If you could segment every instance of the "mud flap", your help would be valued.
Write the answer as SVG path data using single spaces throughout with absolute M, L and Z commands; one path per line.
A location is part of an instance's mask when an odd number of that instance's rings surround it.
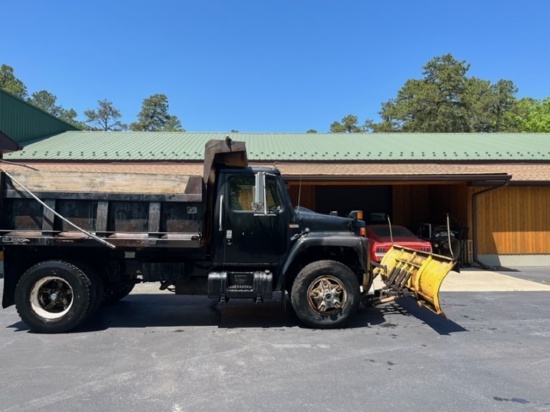
M 383 290 L 379 291 L 379 295 L 395 297 L 409 295 L 413 296 L 419 304 L 426 307 L 438 315 L 446 316 L 440 308 L 439 295 L 440 287 L 444 279 L 456 263 L 447 257 L 419 251 L 400 246 L 394 245 L 384 256 L 381 262 L 374 270 L 375 276 L 379 275 L 386 286 Z M 385 301 L 380 298 L 380 302 Z

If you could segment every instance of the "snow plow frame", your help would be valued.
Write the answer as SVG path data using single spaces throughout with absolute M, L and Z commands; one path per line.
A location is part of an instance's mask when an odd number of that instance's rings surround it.
M 439 290 L 444 279 L 457 262 L 448 257 L 415 250 L 397 245 L 393 245 L 373 270 L 374 277 L 380 276 L 385 285 L 384 289 L 376 290 L 373 304 L 387 303 L 403 296 L 411 296 L 421 305 L 439 315 L 446 317 L 440 306 L 439 295 Z

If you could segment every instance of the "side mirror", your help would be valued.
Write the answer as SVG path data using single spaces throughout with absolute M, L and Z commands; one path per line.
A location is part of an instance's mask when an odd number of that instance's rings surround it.
M 260 172 L 255 175 L 254 197 L 252 205 L 253 212 L 267 214 L 267 209 L 265 187 L 265 179 L 266 175 L 265 172 Z

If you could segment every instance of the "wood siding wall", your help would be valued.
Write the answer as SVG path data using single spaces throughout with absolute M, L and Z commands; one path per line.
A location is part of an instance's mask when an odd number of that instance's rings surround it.
M 533 187 L 527 186 L 513 186 L 501 188 L 481 194 L 477 198 L 477 237 L 478 253 L 483 254 L 545 254 L 550 253 L 550 186 Z M 471 189 L 471 194 L 481 189 Z
M 449 213 L 451 218 L 451 223 L 459 223 L 464 226 L 469 226 L 468 213 L 467 189 L 465 184 L 448 184 L 428 185 L 401 185 L 393 186 L 393 220 L 395 224 L 410 226 L 420 223 L 428 223 L 442 224 L 446 222 L 447 213 Z
M 288 187 L 288 189 L 291 201 L 294 206 L 299 205 L 314 210 L 316 209 L 316 191 L 314 185 L 301 184 L 301 188 L 299 183 L 292 182 Z
M 393 186 L 392 199 L 392 219 L 394 224 L 408 226 L 416 223 L 429 222 L 429 206 L 428 197 L 429 187 L 417 185 L 402 185 L 398 186 Z

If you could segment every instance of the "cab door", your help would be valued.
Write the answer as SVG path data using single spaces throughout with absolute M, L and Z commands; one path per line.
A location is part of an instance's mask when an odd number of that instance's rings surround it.
M 284 202 L 286 198 L 283 194 L 282 179 L 277 175 L 267 175 L 265 183 L 267 213 L 263 214 L 256 213 L 253 208 L 255 178 L 254 174 L 249 173 L 245 174 L 234 174 L 227 176 L 223 189 L 219 192 L 217 204 L 218 209 L 222 214 L 218 215 L 219 223 L 219 247 L 223 250 L 222 263 L 228 266 L 247 266 L 256 268 L 276 266 L 281 265 L 289 245 L 289 212 L 288 207 Z

